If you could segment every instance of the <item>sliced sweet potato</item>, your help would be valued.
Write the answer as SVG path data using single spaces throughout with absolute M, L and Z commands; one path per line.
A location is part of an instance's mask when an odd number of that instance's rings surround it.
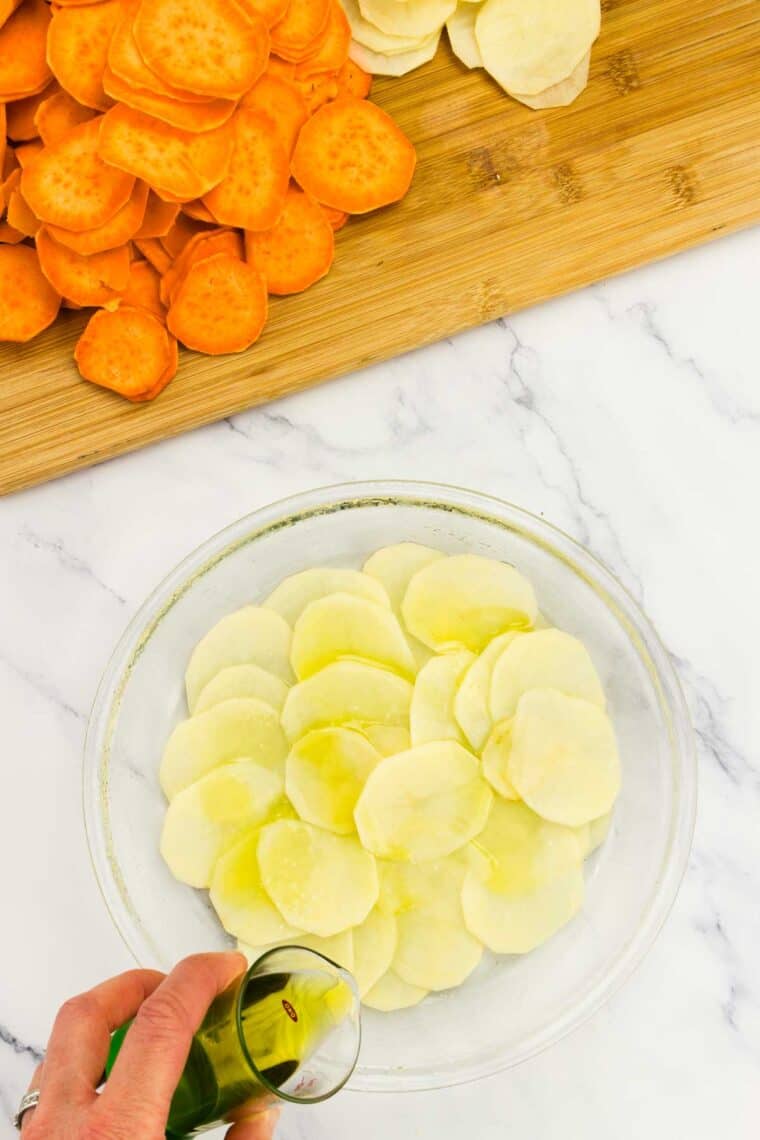
M 38 139 L 34 139 L 26 143 L 19 144 L 15 149 L 15 156 L 19 165 L 23 170 L 27 166 L 36 155 L 42 151 L 43 147 L 42 141 Z
M 20 166 L 9 163 L 9 169 L 7 174 L 4 179 L 0 184 L 0 216 L 4 213 L 7 207 L 7 204 L 12 193 L 19 186 L 21 175 Z M 9 150 L 8 154 L 13 157 L 13 161 L 15 164 L 15 157 L 13 151 Z
M 326 29 L 321 38 L 317 50 L 298 63 L 296 70 L 296 78 L 305 78 L 318 73 L 336 71 L 344 65 L 348 58 L 348 52 L 351 39 L 351 30 L 347 17 L 339 0 L 331 0 L 330 4 Z
M 171 228 L 180 209 L 179 204 L 166 203 L 151 190 L 149 193 L 142 225 L 135 235 L 138 239 L 157 238 L 165 236 Z
M 93 118 L 97 112 L 80 104 L 67 92 L 60 89 L 49 95 L 50 87 L 46 87 L 35 115 L 35 125 L 37 133 L 45 145 L 49 146 L 54 144 L 70 133 L 73 128 Z
M 304 126 L 299 135 L 291 162 L 292 173 L 300 186 L 320 202 L 348 213 L 364 213 L 399 200 L 407 192 L 414 172 L 416 157 L 414 148 L 395 122 L 378 105 L 353 97 L 345 97 L 322 106 Z
M 153 393 L 173 362 L 171 339 L 162 321 L 154 314 L 145 309 L 122 305 L 114 311 L 100 310 L 91 317 L 75 348 L 75 359 L 81 375 L 84 379 L 113 391 L 131 400 L 143 400 Z
M 181 343 L 192 349 L 213 355 L 242 351 L 258 340 L 265 323 L 267 314 L 267 291 L 263 276 L 252 266 L 228 254 L 223 253 L 192 264 L 175 294 L 167 318 L 168 327 Z
M 283 145 L 278 130 L 269 117 L 249 107 L 238 110 L 234 117 L 235 143 L 227 174 L 221 182 L 203 197 L 203 201 L 219 224 L 255 230 L 265 230 L 275 224 L 283 209 L 289 181 L 289 156 Z
M 162 276 L 160 287 L 160 296 L 164 305 L 169 306 L 178 287 L 192 264 L 218 254 L 224 253 L 242 260 L 244 256 L 243 240 L 239 232 L 231 229 L 222 228 L 200 233 L 190 239 L 180 254 Z
M 44 0 L 26 0 L 0 27 L 0 100 L 13 100 L 32 95 L 42 90 L 50 80 L 52 76 L 46 57 L 47 36 L 51 18 L 50 9 Z
M 269 29 L 283 18 L 288 8 L 289 0 L 233 0 L 233 2 L 247 14 L 254 14 L 260 17 Z
M 140 403 L 152 401 L 162 392 L 176 375 L 179 361 L 177 340 L 169 334 L 169 360 L 165 369 L 153 387 L 140 394 L 136 394 L 130 397 L 132 401 Z M 162 316 L 162 324 L 164 319 Z
M 108 66 L 110 71 L 130 87 L 187 103 L 204 103 L 210 101 L 210 97 L 186 90 L 180 90 L 167 84 L 154 72 L 146 64 L 137 46 L 133 32 L 134 18 L 142 0 L 124 0 L 122 7 L 123 12 L 114 30 L 109 47 L 108 56 Z
M 86 257 L 77 253 L 58 242 L 42 227 L 36 235 L 36 246 L 42 271 L 59 294 L 83 307 L 103 305 L 118 298 L 128 283 L 130 263 L 130 255 L 128 245 Z
M 15 245 L 23 241 L 25 236 L 22 232 L 14 227 L 5 219 L 0 222 L 0 245 Z
M 101 0 L 100 3 L 74 8 L 65 8 L 56 10 L 48 33 L 47 56 L 49 65 L 62 88 L 80 103 L 95 110 L 106 111 L 113 103 L 103 89 L 103 78 L 111 37 L 121 14 L 120 0 Z
M 96 118 L 78 126 L 58 142 L 41 150 L 27 166 L 22 175 L 22 192 L 33 211 L 42 220 L 76 233 L 102 225 L 116 214 L 130 199 L 134 186 L 134 176 L 105 163 L 97 152 L 101 120 Z
M 272 54 L 269 58 L 265 73 L 276 77 L 288 82 L 292 82 L 295 77 L 296 63 L 290 62 Z
M 170 97 L 140 88 L 132 87 L 107 67 L 103 77 L 104 88 L 111 98 L 135 110 L 140 111 L 174 127 L 194 133 L 210 130 L 222 125 L 230 118 L 235 109 L 235 102 L 231 100 L 216 99 L 201 103 L 190 103 L 175 97 Z
M 78 233 L 74 233 L 48 223 L 46 227 L 49 234 L 57 241 L 76 252 L 86 256 L 122 246 L 131 240 L 139 231 L 144 218 L 149 189 L 146 183 L 136 181 L 130 200 L 110 219 L 101 226 Z
M 330 0 L 291 0 L 284 16 L 271 30 L 271 50 L 284 59 L 296 63 L 302 61 L 318 47 L 322 36 L 326 33 L 330 10 Z
M 49 97 L 59 86 L 54 83 L 49 83 L 41 92 L 9 104 L 6 109 L 7 117 L 6 129 L 8 138 L 16 142 L 27 142 L 39 137 L 39 131 L 36 121 L 36 115 L 41 102 Z
M 372 84 L 372 76 L 366 72 L 354 61 L 348 59 L 337 72 L 336 81 L 338 85 L 338 96 L 349 95 L 359 98 L 365 98 L 369 95 Z
M 26 237 L 35 237 L 41 225 L 40 221 L 31 210 L 22 195 L 20 189 L 16 188 L 9 196 L 6 211 L 6 219 L 8 224 Z
M 334 255 L 334 234 L 331 226 L 319 204 L 295 186 L 290 186 L 282 215 L 274 227 L 265 233 L 246 233 L 246 259 L 259 270 L 265 279 L 269 293 L 280 295 L 300 292 L 312 285 L 329 271 Z
M 134 238 L 134 244 L 139 251 L 148 262 L 157 270 L 160 275 L 165 274 L 172 264 L 172 260 L 163 247 L 159 239 L 155 238 L 148 238 L 144 239 Z
M 268 72 L 260 78 L 250 91 L 243 97 L 240 106 L 250 108 L 268 116 L 276 128 L 289 158 L 292 154 L 299 131 L 309 116 L 306 102 L 299 90 L 292 84 L 275 75 Z
M 181 208 L 183 213 L 191 218 L 211 224 L 215 224 L 216 220 L 208 209 L 204 204 L 202 200 L 199 199 L 183 204 Z
M 176 260 L 190 241 L 198 235 L 210 232 L 207 224 L 192 219 L 180 212 L 170 230 L 159 240 L 172 260 Z
M 121 304 L 132 307 L 147 309 L 163 320 L 165 319 L 165 310 L 161 301 L 159 289 L 161 279 L 156 269 L 147 260 L 133 261 L 129 269 L 129 275 L 127 284 L 121 296 Z
M 48 327 L 56 318 L 60 305 L 60 297 L 47 280 L 41 269 L 35 249 L 27 245 L 1 245 L 0 253 L 0 341 L 26 342 Z
M 344 226 L 348 219 L 349 215 L 343 211 L 337 210 L 332 207 L 322 205 L 321 207 L 333 231 L 336 232 Z
M 196 134 L 178 129 L 126 106 L 118 105 L 104 115 L 100 127 L 98 151 L 101 158 L 113 167 L 145 180 L 157 191 L 163 191 L 178 199 L 187 201 L 202 197 L 226 175 L 234 144 L 234 131 L 230 122 L 213 130 Z
M 8 20 L 15 10 L 19 7 L 21 0 L 0 0 L 0 28 Z
M 4 102 L 0 99 L 0 181 L 2 181 L 2 170 L 5 160 L 7 148 L 7 121 L 6 106 Z M 2 205 L 0 205 L 0 213 L 2 213 Z
M 335 73 L 325 72 L 312 75 L 307 78 L 294 77 L 294 83 L 305 101 L 309 115 L 313 115 L 321 106 L 337 97 L 339 91 Z

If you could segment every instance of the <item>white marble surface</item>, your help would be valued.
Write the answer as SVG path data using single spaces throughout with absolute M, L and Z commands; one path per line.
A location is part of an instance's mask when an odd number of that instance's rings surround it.
M 585 1027 L 538 1059 L 481 1084 L 408 1097 L 344 1095 L 319 1108 L 284 1114 L 281 1140 L 413 1140 L 582 1137 L 586 1140 L 712 1140 L 716 1134 L 744 1140 L 757 1137 L 760 1117 L 760 759 L 757 489 L 760 484 L 760 368 L 758 364 L 760 229 L 625 276 L 349 378 L 0 502 L 0 788 L 3 939 L 0 967 L 0 1138 L 12 1136 L 10 1116 L 42 1048 L 56 1007 L 67 995 L 131 964 L 101 902 L 88 862 L 80 809 L 80 757 L 90 701 L 111 648 L 144 596 L 173 565 L 211 532 L 267 501 L 315 485 L 354 478 L 401 477 L 448 480 L 506 497 L 562 526 L 608 562 L 644 605 L 674 656 L 689 697 L 699 741 L 701 805 L 689 872 L 671 917 L 648 959 L 620 994 Z

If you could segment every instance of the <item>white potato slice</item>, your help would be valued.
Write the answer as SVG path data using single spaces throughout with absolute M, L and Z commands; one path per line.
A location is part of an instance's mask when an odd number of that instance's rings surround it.
M 509 778 L 522 799 L 542 817 L 573 828 L 609 812 L 620 788 L 620 766 L 614 730 L 609 717 L 595 705 L 551 689 L 536 689 L 522 695 L 514 718 L 509 766 Z
M 499 795 L 508 800 L 516 800 L 520 798 L 511 781 L 508 774 L 512 740 L 512 717 L 498 722 L 493 728 L 485 744 L 481 756 L 484 776 Z
M 453 921 L 434 917 L 421 911 L 411 911 L 399 915 L 397 919 L 398 940 L 392 968 L 402 980 L 410 984 L 433 991 L 444 990 L 461 984 L 477 966 L 482 956 L 483 945 L 464 927 L 462 913 Z
M 400 625 L 394 614 L 376 604 L 346 593 L 336 593 L 310 603 L 304 610 L 295 624 L 291 649 L 291 664 L 298 679 L 303 680 L 335 661 L 343 659 L 361 660 L 393 670 L 408 678 L 414 677 L 416 670 L 415 661 Z
M 388 34 L 364 17 L 361 12 L 358 0 L 340 0 L 348 19 L 354 42 L 374 52 L 378 52 L 391 56 L 414 50 L 423 42 L 425 37 L 392 33 Z
M 288 923 L 272 901 L 263 884 L 257 855 L 261 832 L 257 829 L 249 833 L 218 860 L 211 880 L 210 899 L 224 928 L 235 937 L 253 946 L 264 945 L 294 938 L 300 934 L 298 926 Z
M 237 698 L 255 698 L 263 701 L 278 711 L 282 709 L 289 687 L 281 680 L 256 664 L 243 664 L 224 668 L 204 686 L 195 704 L 194 714 L 206 711 L 210 708 L 227 700 Z
M 524 804 L 495 799 L 485 829 L 472 841 L 468 851 L 471 868 L 490 889 L 512 896 L 531 893 L 543 885 L 580 866 L 583 858 L 583 843 L 575 829 L 545 821 Z
M 494 891 L 482 882 L 476 872 L 471 871 L 465 879 L 462 898 L 467 929 L 493 952 L 515 954 L 528 952 L 550 938 L 577 913 L 583 903 L 584 881 L 581 867 L 574 867 L 559 877 L 551 880 L 533 892 L 514 895 Z
M 348 835 L 355 832 L 354 807 L 370 773 L 381 760 L 381 756 L 361 733 L 342 727 L 330 727 L 309 732 L 295 743 L 286 761 L 285 787 L 288 797 L 302 819 L 336 833 Z
M 353 971 L 354 963 L 353 935 L 350 929 L 328 938 L 320 938 L 314 935 L 299 932 L 290 937 L 265 945 L 255 947 L 239 940 L 237 949 L 245 955 L 250 966 L 257 961 L 262 955 L 271 950 L 285 946 L 294 946 L 307 948 L 321 954 L 346 970 Z
M 419 570 L 433 562 L 445 557 L 444 553 L 431 547 L 411 542 L 405 542 L 382 548 L 371 555 L 364 564 L 362 570 L 378 580 L 385 589 L 395 613 L 400 617 L 403 599 L 410 580 Z
M 188 706 L 192 713 L 203 688 L 223 669 L 229 666 L 244 664 L 256 664 L 289 684 L 293 679 L 290 662 L 291 629 L 283 619 L 269 610 L 259 606 L 246 606 L 220 620 L 200 641 L 191 655 L 185 677 Z
M 347 724 L 360 726 L 365 723 L 392 725 L 403 725 L 407 724 L 413 689 L 410 683 L 395 674 L 375 666 L 358 662 L 343 661 L 330 664 L 313 676 L 295 685 L 289 692 L 282 713 L 282 726 L 292 742 L 312 729 L 334 725 Z
M 391 603 L 380 583 L 361 572 L 347 568 L 325 567 L 313 567 L 285 578 L 262 604 L 265 608 L 276 611 L 292 628 L 307 605 L 325 596 L 338 592 L 351 594 L 389 609 Z
M 454 700 L 454 714 L 468 741 L 475 751 L 480 751 L 484 746 L 493 726 L 489 705 L 492 669 L 503 651 L 517 637 L 522 635 L 515 631 L 510 631 L 493 639 L 472 663 L 460 683 Z
M 410 733 L 413 747 L 433 741 L 455 740 L 462 744 L 466 743 L 464 735 L 456 720 L 454 712 L 457 689 L 463 676 L 474 660 L 473 655 L 465 649 L 432 658 L 420 671 L 415 681 L 410 710 Z
M 416 864 L 379 859 L 380 893 L 377 906 L 383 913 L 395 916 L 412 911 L 421 911 L 432 917 L 450 921 L 462 920 L 460 894 L 471 859 L 470 849 L 463 849 L 444 858 Z
M 439 31 L 455 9 L 457 0 L 377 0 L 359 0 L 360 11 L 366 20 L 388 34 L 403 36 L 424 37 Z
M 266 826 L 261 830 L 258 852 L 262 881 L 267 892 L 288 922 L 300 929 L 326 938 L 363 922 L 376 902 L 379 894 L 378 874 L 374 858 L 353 838 L 339 837 L 300 821 L 282 820 Z
M 433 59 L 436 53 L 441 33 L 434 33 L 417 48 L 399 53 L 390 54 L 373 51 L 353 39 L 349 49 L 349 58 L 370 74 L 385 75 L 400 77 L 414 70 Z
M 197 888 L 208 887 L 217 860 L 244 833 L 270 819 L 278 802 L 283 802 L 283 776 L 244 758 L 214 770 L 176 795 L 169 805 L 165 818 L 160 843 L 161 853 L 174 877 Z
M 362 733 L 373 747 L 383 757 L 407 750 L 411 747 L 411 739 L 409 731 L 406 727 L 399 725 L 366 724 L 356 729 Z
M 483 67 L 483 61 L 475 35 L 475 22 L 479 9 L 475 3 L 459 2 L 456 11 L 446 20 L 446 27 L 450 44 L 453 52 L 465 66 L 471 69 Z
M 353 963 L 351 968 L 362 998 L 390 968 L 397 945 L 397 927 L 395 917 L 384 913 L 376 905 L 361 925 L 353 928 Z
M 612 820 L 612 811 L 594 819 L 576 829 L 582 848 L 584 859 L 596 851 L 604 842 L 609 832 Z
M 513 567 L 502 562 L 477 555 L 455 555 L 432 563 L 418 572 L 410 581 L 402 606 L 405 623 L 412 634 L 437 651 L 466 648 L 475 653 L 480 653 L 494 637 L 509 630 L 530 628 L 537 612 L 536 598 L 531 584 Z
M 533 95 L 519 94 L 515 92 L 509 92 L 512 97 L 534 109 L 541 109 L 568 105 L 574 101 L 587 85 L 588 80 L 591 54 L 589 50 L 568 77 L 539 93 Z
M 409 1008 L 418 1004 L 427 996 L 428 991 L 419 987 L 409 985 L 390 969 L 363 997 L 363 1004 L 372 1009 L 383 1012 L 389 1012 Z
M 168 800 L 213 769 L 239 758 L 249 759 L 277 772 L 283 772 L 288 748 L 277 711 L 260 700 L 250 698 L 235 698 L 222 703 L 177 725 L 166 744 L 160 767 L 160 783 Z
M 490 694 L 490 712 L 495 722 L 513 716 L 522 694 L 537 688 L 549 688 L 589 701 L 603 710 L 605 706 L 605 697 L 601 682 L 587 650 L 580 640 L 558 629 L 549 629 L 525 634 L 507 646 L 492 667 Z
M 455 741 L 442 741 L 425 744 L 382 760 L 369 777 L 357 803 L 355 817 L 358 832 L 365 847 L 380 857 L 418 862 L 440 858 L 463 846 L 483 829 L 492 801 L 492 792 L 481 775 L 478 760 Z
M 535 95 L 560 82 L 570 74 L 589 50 L 600 30 L 600 0 L 486 0 L 479 12 L 476 22 L 476 37 L 486 69 L 505 90 Z

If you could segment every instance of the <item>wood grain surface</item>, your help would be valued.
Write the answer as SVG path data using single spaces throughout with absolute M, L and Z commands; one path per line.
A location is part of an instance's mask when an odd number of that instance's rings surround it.
M 571 107 L 534 112 L 508 99 L 483 73 L 465 71 L 443 43 L 434 61 L 403 79 L 376 81 L 375 98 L 400 122 L 418 149 L 418 169 L 412 189 L 404 203 L 348 224 L 338 235 L 335 266 L 327 278 L 301 296 L 273 299 L 270 320 L 260 341 L 246 354 L 215 358 L 183 353 L 178 377 L 153 405 L 133 406 L 80 380 L 72 360 L 73 345 L 84 321 L 81 314 L 65 313 L 53 328 L 26 346 L 0 345 L 0 493 L 22 488 L 317 383 L 760 220 L 760 3 L 756 0 L 606 0 L 588 88 Z

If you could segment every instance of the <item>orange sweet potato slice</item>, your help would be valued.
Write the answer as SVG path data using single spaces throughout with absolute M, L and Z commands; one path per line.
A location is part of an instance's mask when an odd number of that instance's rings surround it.
M 248 90 L 265 69 L 269 50 L 269 33 L 263 19 L 226 0 L 152 0 L 141 4 L 135 15 L 133 32 L 139 51 L 149 68 L 170 86 L 220 98 L 238 98 Z
M 307 78 L 294 77 L 293 83 L 302 95 L 306 104 L 309 115 L 313 115 L 321 106 L 337 97 L 339 89 L 334 72 L 326 72 L 312 75 Z
M 216 229 L 198 234 L 189 241 L 180 254 L 162 276 L 160 287 L 160 295 L 163 303 L 168 307 L 176 290 L 192 264 L 218 254 L 224 253 L 242 260 L 244 256 L 243 239 L 238 231 L 230 229 Z
M 304 126 L 299 135 L 291 162 L 292 174 L 300 186 L 320 202 L 348 213 L 364 213 L 397 201 L 407 193 L 414 172 L 416 157 L 414 147 L 388 114 L 373 103 L 352 97 L 345 97 L 322 106 Z
M 271 54 L 264 74 L 273 76 L 287 82 L 293 82 L 295 78 L 296 63 L 285 60 L 274 54 Z
M 271 28 L 271 50 L 286 60 L 298 63 L 312 53 L 318 46 L 322 35 L 326 32 L 330 11 L 330 0 L 290 0 L 287 10 L 282 20 Z
M 61 299 L 42 272 L 35 249 L 27 245 L 1 245 L 0 250 L 0 341 L 26 342 L 52 324 L 58 313 Z
M 4 165 L 7 149 L 7 121 L 6 106 L 4 102 L 0 99 L 0 181 L 3 180 L 2 170 Z M 3 206 L 0 204 L 0 213 L 2 213 Z
M 49 65 L 61 86 L 80 103 L 96 110 L 106 111 L 113 103 L 103 89 L 103 74 L 105 69 L 110 41 L 121 12 L 120 0 L 103 0 L 85 7 L 58 9 L 55 13 L 48 33 L 47 56 Z
M 5 219 L 0 222 L 0 244 L 14 245 L 23 241 L 26 235 L 21 231 L 12 226 Z
M 289 156 L 282 143 L 278 130 L 270 118 L 249 107 L 240 109 L 234 116 L 235 144 L 226 177 L 202 199 L 219 224 L 254 230 L 265 230 L 274 225 L 283 208 L 289 180 Z
M 289 0 L 233 0 L 233 2 L 247 14 L 253 14 L 259 16 L 269 29 L 281 20 L 287 10 Z
M 235 101 L 216 99 L 201 104 L 185 102 L 175 97 L 167 97 L 147 90 L 131 87 L 107 67 L 103 77 L 104 88 L 112 99 L 160 120 L 172 126 L 195 133 L 213 129 L 224 124 L 235 111 Z
M 22 192 L 33 211 L 42 220 L 76 233 L 102 225 L 128 202 L 134 187 L 134 176 L 105 163 L 97 152 L 101 120 L 97 118 L 77 126 L 56 143 L 41 150 L 25 168 L 22 177 Z
M 292 154 L 299 131 L 309 116 L 306 102 L 298 89 L 290 83 L 273 74 L 265 73 L 242 99 L 240 107 L 248 107 L 268 116 L 276 128 L 288 156 Z
M 43 145 L 40 139 L 35 139 L 26 143 L 20 144 L 15 148 L 15 155 L 19 165 L 24 170 L 34 157 L 42 151 Z
M 216 224 L 216 220 L 208 209 L 204 204 L 202 200 L 198 199 L 190 202 L 184 203 L 181 208 L 183 213 L 189 217 L 197 220 L 212 224 Z
M 140 394 L 136 394 L 131 397 L 132 401 L 138 403 L 151 401 L 157 397 L 177 374 L 179 360 L 177 340 L 167 333 L 169 342 L 169 360 L 165 369 L 154 386 Z M 166 318 L 164 313 L 162 321 Z
M 161 244 L 160 240 L 156 238 L 144 238 L 146 239 L 134 238 L 134 244 L 139 251 L 143 256 L 158 272 L 161 275 L 165 274 L 172 264 L 172 260 Z
M 166 203 L 151 190 L 149 193 L 142 225 L 134 236 L 139 239 L 154 238 L 161 238 L 169 232 L 180 210 L 179 204 Z
M 228 254 L 221 253 L 193 264 L 174 295 L 167 319 L 169 330 L 188 348 L 213 355 L 243 351 L 257 340 L 265 324 L 267 313 L 267 290 L 263 276 L 252 266 Z
M 317 50 L 297 65 L 296 78 L 305 78 L 321 72 L 335 72 L 347 61 L 349 47 L 351 40 L 351 31 L 347 17 L 339 0 L 331 0 L 326 28 L 320 40 Z
M 51 18 L 50 9 L 44 0 L 26 0 L 0 28 L 0 100 L 11 100 L 31 95 L 43 89 L 51 79 L 51 72 L 46 59 L 47 34 Z
M 49 97 L 59 86 L 54 83 L 49 83 L 42 91 L 34 95 L 9 103 L 6 109 L 7 117 L 6 129 L 8 138 L 16 142 L 27 142 L 39 137 L 39 132 L 36 121 L 36 115 L 41 102 Z
M 59 294 L 83 307 L 103 305 L 118 298 L 128 283 L 130 261 L 129 247 L 125 245 L 119 248 L 87 256 L 79 254 L 56 241 L 44 227 L 37 232 L 36 245 L 42 271 Z
M 0 182 L 0 216 L 5 212 L 10 196 L 20 183 L 21 173 L 20 167 L 16 163 L 14 152 L 9 149 L 8 154 L 11 160 L 8 163 L 7 169 L 8 171 L 2 182 Z M 6 168 L 4 165 L 4 174 Z
M 163 320 L 165 319 L 165 310 L 161 301 L 159 289 L 161 279 L 157 270 L 146 260 L 132 262 L 130 266 L 128 281 L 121 297 L 121 304 L 132 307 L 143 308 L 153 313 Z
M 9 225 L 27 237 L 35 237 L 41 225 L 40 221 L 31 210 L 22 195 L 20 189 L 16 188 L 8 197 L 6 220 Z
M 365 98 L 369 95 L 372 84 L 372 76 L 353 61 L 348 59 L 337 72 L 336 79 L 338 86 L 338 96 L 350 95 L 359 98 Z
M 131 400 L 141 400 L 154 391 L 173 361 L 171 339 L 162 321 L 154 314 L 143 308 L 122 305 L 114 311 L 100 310 L 91 317 L 75 348 L 75 359 L 80 373 L 84 379 L 113 391 Z
M 328 206 L 320 205 L 333 231 L 336 232 L 342 228 L 347 221 L 349 216 L 346 212 L 338 210 Z
M 195 237 L 200 234 L 209 232 L 208 225 L 188 217 L 181 211 L 176 218 L 174 224 L 167 233 L 161 237 L 161 243 L 166 251 L 173 260 L 178 258 L 188 243 Z
M 108 50 L 108 69 L 131 88 L 187 103 L 202 103 L 210 101 L 210 97 L 186 90 L 180 90 L 165 83 L 146 64 L 137 46 L 133 32 L 134 18 L 142 0 L 126 0 L 122 5 L 122 15 L 114 30 Z
M 225 176 L 234 146 L 234 132 L 231 123 L 198 134 L 183 131 L 126 106 L 118 105 L 104 115 L 100 128 L 98 151 L 102 159 L 111 166 L 145 180 L 158 192 L 163 191 L 177 199 L 189 201 L 203 196 Z
M 21 0 L 0 0 L 0 28 L 8 20 L 15 10 L 19 7 Z
M 261 272 L 266 281 L 269 294 L 283 295 L 301 292 L 326 275 L 330 268 L 334 255 L 334 234 L 331 226 L 319 204 L 298 188 L 290 187 L 282 216 L 274 227 L 265 233 L 246 232 L 246 259 Z
M 57 90 L 49 95 L 50 88 L 46 88 L 35 114 L 35 122 L 36 132 L 46 146 L 52 145 L 70 133 L 73 128 L 93 118 L 97 112 L 80 104 L 68 92 Z
M 149 189 L 146 183 L 136 181 L 130 200 L 115 215 L 101 226 L 78 233 L 71 232 L 48 223 L 46 227 L 49 234 L 57 241 L 76 252 L 86 256 L 116 248 L 129 242 L 139 231 L 144 218 Z

